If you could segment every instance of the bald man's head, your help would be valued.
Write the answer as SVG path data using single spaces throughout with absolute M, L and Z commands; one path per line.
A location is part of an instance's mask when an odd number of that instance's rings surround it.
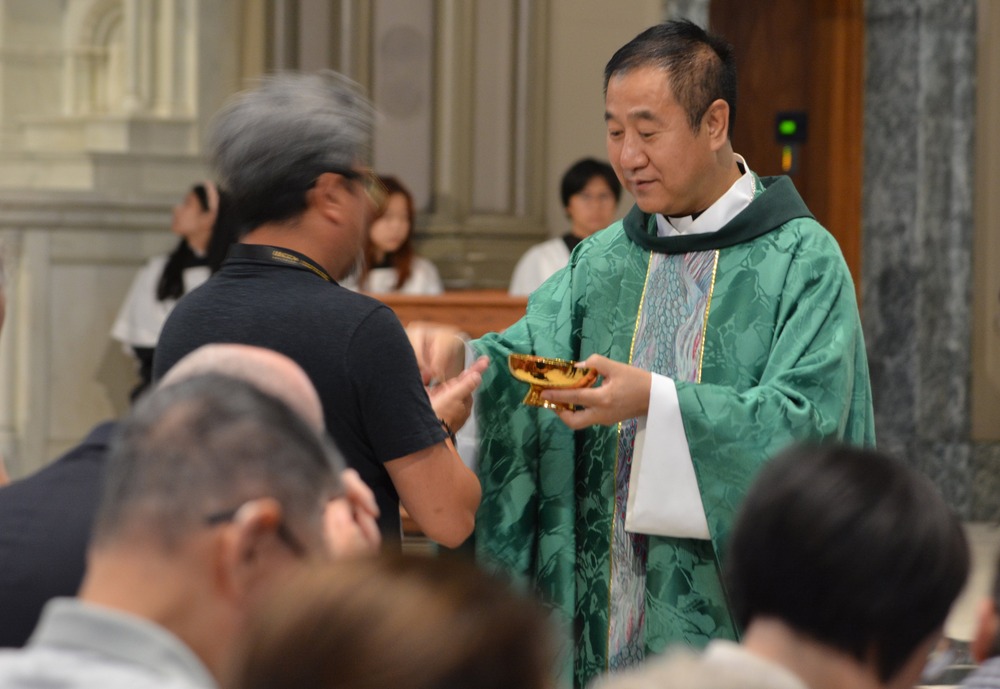
M 226 343 L 205 345 L 188 354 L 174 365 L 158 383 L 161 388 L 200 375 L 211 373 L 240 379 L 281 400 L 319 432 L 324 431 L 324 419 L 321 401 L 311 381 L 298 364 L 284 355 L 269 349 L 247 345 Z

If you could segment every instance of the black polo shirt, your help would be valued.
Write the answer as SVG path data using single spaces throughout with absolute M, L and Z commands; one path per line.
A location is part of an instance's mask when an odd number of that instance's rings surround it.
M 400 540 L 399 497 L 383 464 L 442 442 L 446 436 L 437 419 L 421 381 L 414 352 L 396 315 L 381 302 L 341 287 L 306 256 L 285 248 L 235 244 L 222 267 L 206 283 L 182 297 L 166 322 L 156 348 L 153 374 L 156 381 L 184 355 L 207 343 L 235 343 L 259 346 L 280 352 L 298 363 L 311 379 L 322 401 L 327 430 L 347 459 L 374 492 L 381 512 L 380 527 L 388 542 Z

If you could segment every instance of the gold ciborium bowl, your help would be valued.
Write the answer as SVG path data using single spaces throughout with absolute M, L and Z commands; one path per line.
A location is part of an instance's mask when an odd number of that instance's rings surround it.
M 541 398 L 541 392 L 546 389 L 560 389 L 590 387 L 596 380 L 599 374 L 592 368 L 576 368 L 574 361 L 542 357 L 536 355 L 515 353 L 508 356 L 509 373 L 518 380 L 529 384 L 530 388 L 522 403 L 527 405 L 552 409 L 560 409 L 577 410 L 575 405 L 552 402 Z

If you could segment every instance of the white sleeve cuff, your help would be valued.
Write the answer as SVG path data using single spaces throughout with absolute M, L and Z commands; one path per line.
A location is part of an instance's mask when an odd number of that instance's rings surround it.
M 672 379 L 653 373 L 648 413 L 646 417 L 639 416 L 630 475 L 625 525 L 627 531 L 662 536 L 699 539 L 709 539 L 710 535 L 684 429 L 675 385 Z
M 475 473 L 477 469 L 479 444 L 480 436 L 478 430 L 476 403 L 479 391 L 475 391 L 472 397 L 472 406 L 469 417 L 466 422 L 455 434 L 456 442 L 456 450 L 465 465 L 469 467 Z M 478 357 L 468 338 L 462 338 L 464 342 L 465 356 L 464 368 L 468 368 Z

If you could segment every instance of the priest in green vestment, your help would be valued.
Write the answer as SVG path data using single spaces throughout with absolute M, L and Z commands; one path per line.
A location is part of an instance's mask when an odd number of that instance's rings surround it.
M 720 574 L 726 535 L 737 506 L 761 464 L 793 441 L 833 439 L 864 445 L 874 444 L 872 403 L 865 349 L 852 279 L 835 239 L 812 217 L 788 177 L 760 178 L 730 145 L 736 80 L 731 47 L 688 21 L 653 26 L 617 52 L 605 70 L 608 158 L 637 203 L 623 220 L 579 244 L 567 265 L 530 296 L 526 316 L 502 334 L 489 334 L 471 345 L 491 359 L 476 402 L 480 438 L 479 473 L 484 495 L 477 517 L 476 546 L 480 560 L 526 581 L 561 614 L 574 641 L 571 661 L 574 686 L 582 687 L 597 674 L 630 666 L 676 642 L 702 647 L 711 639 L 737 637 Z M 582 410 L 556 412 L 521 404 L 528 387 L 507 373 L 507 355 L 515 352 L 582 361 L 602 374 L 595 388 L 545 392 L 549 399 L 582 405 Z

